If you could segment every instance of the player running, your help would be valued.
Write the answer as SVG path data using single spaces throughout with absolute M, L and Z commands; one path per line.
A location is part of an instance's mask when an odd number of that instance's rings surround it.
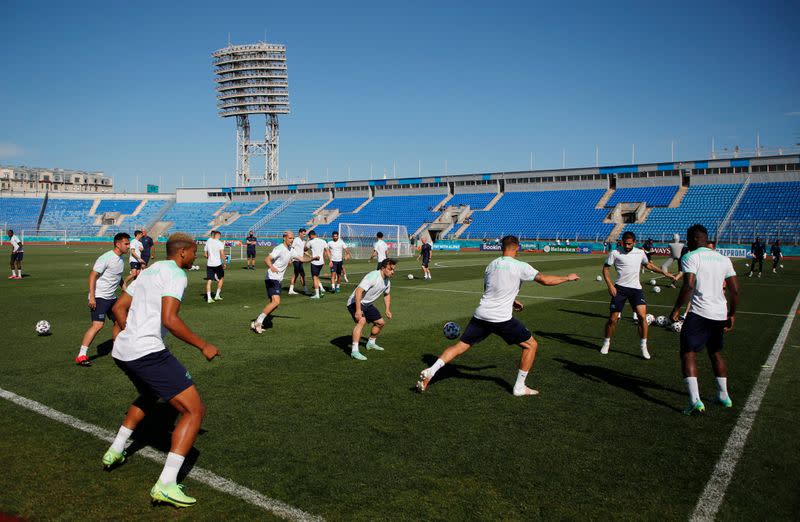
M 777 268 L 782 266 L 781 262 L 783 257 L 780 244 L 780 240 L 776 240 L 771 247 L 771 254 L 773 261 L 772 273 L 777 273 Z
M 114 236 L 113 249 L 101 255 L 95 262 L 88 278 L 88 305 L 92 323 L 83 336 L 78 356 L 74 359 L 77 365 L 87 367 L 92 366 L 87 354 L 89 348 L 95 337 L 103 327 L 107 316 L 112 322 L 112 339 L 116 339 L 121 330 L 112 312 L 112 308 L 117 301 L 116 292 L 120 285 L 124 268 L 124 261 L 123 256 L 129 251 L 131 244 L 129 233 L 119 233 Z
M 680 240 L 680 235 L 676 233 L 673 236 L 673 242 L 669 244 L 670 251 L 670 255 L 667 260 L 665 260 L 661 267 L 663 273 L 668 273 L 670 267 L 674 261 L 678 261 L 683 254 L 683 250 L 685 246 Z
M 530 331 L 517 319 L 512 316 L 512 310 L 522 310 L 523 306 L 516 298 L 523 281 L 534 281 L 545 286 L 553 286 L 580 279 L 577 274 L 572 273 L 565 276 L 547 275 L 539 272 L 529 264 L 516 259 L 520 247 L 518 238 L 514 236 L 505 236 L 501 241 L 503 256 L 494 260 L 487 266 L 484 276 L 484 292 L 479 304 L 459 341 L 446 349 L 432 366 L 423 370 L 420 374 L 416 387 L 420 393 L 427 390 L 433 377 L 444 365 L 449 363 L 492 334 L 498 335 L 508 344 L 518 344 L 522 350 L 517 378 L 513 391 L 513 396 L 524 396 L 537 395 L 538 391 L 527 387 L 525 383 L 528 372 L 532 369 L 538 345 Z
M 23 279 L 22 272 L 22 261 L 24 252 L 22 243 L 19 238 L 15 235 L 13 230 L 8 230 L 7 234 L 12 248 L 11 252 L 10 263 L 11 274 L 7 279 Z
M 432 279 L 431 274 L 429 267 L 432 251 L 432 246 L 430 242 L 428 237 L 422 237 L 421 244 L 418 248 L 418 250 L 420 253 L 418 257 L 417 256 L 418 261 L 421 257 L 421 264 L 424 276 L 424 279 L 428 280 Z
M 689 406 L 682 412 L 686 415 L 705 412 L 705 407 L 700 397 L 697 375 L 696 356 L 704 347 L 708 347 L 708 353 L 717 382 L 718 392 L 717 401 L 728 409 L 733 406 L 727 390 L 727 366 L 722 354 L 724 333 L 733 329 L 739 296 L 738 279 L 730 259 L 713 250 L 700 246 L 707 244 L 708 234 L 705 227 L 697 224 L 687 230 L 687 241 L 691 251 L 683 257 L 684 282 L 670 316 L 672 321 L 677 321 L 682 307 L 691 299 L 691 309 L 684 320 L 680 336 L 680 353 L 684 379 L 689 395 Z M 725 287 L 728 292 L 730 303 L 725 300 Z
M 337 231 L 332 232 L 332 240 L 328 242 L 328 250 L 331 262 L 331 290 L 337 294 L 340 290 L 340 281 L 342 277 L 344 268 L 344 259 L 350 260 L 350 255 L 347 244 L 341 240 Z
M 603 266 L 602 275 L 608 287 L 608 291 L 611 297 L 609 318 L 605 326 L 605 337 L 600 351 L 603 355 L 608 354 L 610 348 L 611 340 L 623 310 L 626 301 L 629 301 L 637 316 L 640 339 L 640 349 L 643 358 L 650 360 L 650 356 L 647 346 L 648 326 L 646 318 L 647 313 L 646 304 L 639 277 L 639 270 L 641 265 L 654 272 L 662 274 L 674 281 L 675 277 L 667 269 L 658 267 L 649 261 L 644 251 L 635 247 L 635 233 L 628 231 L 622 235 L 622 250 L 612 250 Z M 612 282 L 610 271 L 611 265 L 617 270 L 617 278 L 616 283 Z
M 356 324 L 353 328 L 351 358 L 362 361 L 368 360 L 358 349 L 362 331 L 368 321 L 372 324 L 369 338 L 366 344 L 366 350 L 385 351 L 375 341 L 385 325 L 385 322 L 379 311 L 372 303 L 380 296 L 384 295 L 385 312 L 387 319 L 392 319 L 390 289 L 390 280 L 394 274 L 397 262 L 390 258 L 386 258 L 378 264 L 378 270 L 367 273 L 351 295 L 348 301 L 347 308 Z
M 123 288 L 125 288 L 129 282 L 137 277 L 144 264 L 141 254 L 143 247 L 143 245 L 140 240 L 143 232 L 139 230 L 134 230 L 134 239 L 130 240 L 130 246 L 128 251 L 129 255 L 129 260 L 130 272 L 123 284 Z
M 750 252 L 752 259 L 749 274 L 748 272 L 748 277 L 752 277 L 754 272 L 756 263 L 758 263 L 758 277 L 762 277 L 763 267 L 763 262 L 766 252 L 766 247 L 765 242 L 761 241 L 760 237 L 756 237 L 755 242 L 751 246 L 751 252 Z
M 314 290 L 314 295 L 310 297 L 313 299 L 320 299 L 321 295 L 325 293 L 320 280 L 320 274 L 325 263 L 325 256 L 328 254 L 326 241 L 317 237 L 316 231 L 312 230 L 308 233 L 309 239 L 305 247 L 310 250 L 310 264 Z
M 380 264 L 383 260 L 387 258 L 387 254 L 389 247 L 383 239 L 384 235 L 380 230 L 376 235 L 376 240 L 373 246 L 373 251 L 369 258 L 370 262 L 373 258 L 377 258 L 378 265 L 375 270 L 380 270 Z
M 257 239 L 254 235 L 254 231 L 250 230 L 248 235 L 246 239 L 246 269 L 255 270 L 255 261 L 256 255 Z
M 225 262 L 226 258 L 224 243 L 220 241 L 221 233 L 217 230 L 212 230 L 211 237 L 206 242 L 204 248 L 204 255 L 207 259 L 206 282 L 206 290 L 207 302 L 210 303 L 223 300 L 220 293 L 223 286 L 226 266 Z M 216 296 L 212 299 L 211 294 L 211 284 L 212 280 L 217 280 Z
M 306 244 L 305 235 L 306 237 L 306 229 L 301 227 L 298 231 L 298 236 L 294 238 L 290 245 L 294 272 L 291 278 L 288 295 L 298 295 L 299 293 L 294 290 L 294 286 L 298 278 L 301 278 L 304 290 L 304 294 L 308 293 L 304 268 L 302 259 L 305 258 Z
M 218 349 L 195 334 L 179 316 L 181 301 L 187 285 L 187 277 L 183 270 L 191 267 L 195 259 L 197 247 L 193 238 L 187 234 L 175 233 L 169 237 L 166 249 L 166 260 L 155 263 L 138 277 L 126 290 L 113 308 L 113 312 L 122 330 L 114 343 L 112 354 L 115 363 L 131 380 L 139 394 L 129 408 L 116 437 L 102 459 L 103 465 L 110 468 L 125 461 L 125 446 L 132 432 L 159 400 L 167 402 L 182 415 L 173 431 L 170 449 L 160 476 L 149 492 L 153 501 L 167 502 L 177 507 L 188 507 L 196 504 L 196 499 L 185 494 L 182 485 L 177 484 L 177 475 L 198 434 L 205 412 L 205 407 L 188 371 L 165 346 L 162 336 L 168 331 L 179 339 L 198 348 L 209 362 L 220 355 Z

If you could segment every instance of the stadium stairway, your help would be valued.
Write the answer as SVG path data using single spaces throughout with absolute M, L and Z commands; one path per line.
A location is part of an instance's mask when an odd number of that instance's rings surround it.
M 613 195 L 615 193 L 615 189 L 609 188 L 600 199 L 594 209 L 603 209 L 608 201 Z
M 682 201 L 688 190 L 688 187 L 682 185 L 679 187 L 670 203 L 669 202 L 668 208 L 678 208 Z

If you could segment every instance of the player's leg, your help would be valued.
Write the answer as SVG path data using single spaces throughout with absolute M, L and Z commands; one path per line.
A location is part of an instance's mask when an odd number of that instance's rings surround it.
M 272 295 L 267 305 L 263 308 L 262 312 L 258 317 L 254 323 L 255 329 L 260 334 L 263 327 L 264 322 L 269 315 L 277 309 L 280 304 L 281 300 L 280 295 Z
M 140 395 L 129 407 L 116 436 L 109 448 L 103 456 L 102 461 L 104 467 L 109 468 L 124 462 L 126 457 L 125 448 L 130 437 L 139 423 L 145 418 L 146 414 L 157 402 L 157 397 L 151 394 Z
M 615 332 L 617 324 L 621 316 L 621 307 L 620 311 L 616 311 L 612 308 L 604 328 L 605 335 L 603 343 L 601 348 L 600 353 L 605 355 L 609 352 L 611 340 Z
M 706 322 L 709 333 L 707 344 L 708 353 L 712 366 L 713 372 L 715 376 L 718 389 L 717 402 L 728 408 L 732 407 L 732 402 L 728 393 L 727 384 L 728 371 L 726 362 L 722 355 L 721 351 L 723 347 L 724 335 L 724 321 L 711 321 L 707 320 Z
M 635 306 L 635 310 L 638 320 L 638 328 L 640 340 L 640 349 L 643 358 L 649 360 L 650 356 L 647 345 L 648 334 L 649 326 L 646 319 L 647 312 L 646 308 L 646 304 L 638 304 Z
M 682 371 L 689 398 L 689 406 L 682 412 L 686 415 L 705 412 L 705 408 L 700 398 L 696 359 L 697 352 L 702 350 L 707 340 L 707 335 L 701 317 L 694 314 L 689 314 L 682 327 L 680 337 L 680 352 Z
M 16 261 L 17 277 L 18 279 L 22 279 L 23 275 L 22 270 L 22 255 L 24 254 L 17 254 Z
M 299 273 L 298 261 L 292 261 L 293 269 L 293 273 L 290 282 L 288 294 L 291 295 L 296 295 L 297 293 L 294 289 L 295 284 Z
M 748 277 L 752 277 L 752 275 L 755 269 L 756 259 L 756 258 L 754 255 L 751 260 L 750 269 L 748 275 Z
M 16 277 L 16 269 L 15 258 L 16 258 L 15 254 L 11 254 L 10 259 L 10 265 L 11 275 L 7 278 L 11 279 L 15 279 Z
M 222 276 L 218 277 L 215 297 L 215 301 L 219 301 L 223 299 L 221 296 L 221 291 L 224 284 L 224 272 L 222 268 L 220 266 L 219 271 L 220 273 L 221 271 L 221 275 Z
M 216 276 L 213 267 L 207 267 L 206 282 L 206 295 L 208 303 L 213 303 L 214 301 L 211 296 L 211 290 L 212 280 L 216 279 Z
M 385 349 L 378 345 L 376 341 L 381 332 L 385 325 L 385 321 L 381 318 L 374 321 L 371 328 L 370 335 L 366 344 L 366 349 L 369 350 L 383 351 Z
M 513 388 L 513 395 L 518 396 L 524 396 L 537 395 L 539 392 L 526 386 L 526 379 L 534 364 L 538 344 L 532 335 L 529 339 L 519 344 L 522 350 L 521 354 L 517 379 Z
M 474 345 L 479 343 L 492 333 L 491 326 L 488 322 L 472 317 L 459 341 L 445 349 L 433 365 L 423 370 L 420 374 L 415 388 L 420 392 L 426 391 L 431 381 L 437 372 L 444 366 L 465 353 Z
M 351 342 L 351 358 L 358 360 L 366 360 L 366 357 L 361 354 L 359 349 L 359 345 L 363 329 L 367 322 L 366 316 L 362 312 L 362 316 L 356 320 L 352 333 Z M 351 309 L 351 315 L 353 315 L 355 310 L 353 304 L 347 308 Z
M 763 270 L 763 263 L 764 255 L 760 255 L 762 256 L 759 256 L 758 261 L 759 270 L 758 277 L 761 277 Z
M 78 356 L 76 356 L 75 361 L 79 366 L 91 366 L 91 362 L 89 361 L 87 353 L 90 346 L 96 336 L 104 326 L 104 321 L 102 320 L 93 319 L 91 324 L 84 334 L 81 343 Z

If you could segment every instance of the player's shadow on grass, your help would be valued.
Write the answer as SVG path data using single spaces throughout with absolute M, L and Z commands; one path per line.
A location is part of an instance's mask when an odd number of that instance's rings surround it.
M 461 364 L 454 364 L 450 363 L 441 368 L 436 374 L 431 382 L 433 384 L 451 378 L 486 381 L 493 382 L 510 393 L 514 390 L 512 384 L 505 380 L 498 377 L 481 375 L 473 372 L 479 372 L 484 370 L 497 368 L 497 365 L 473 366 L 469 366 Z M 422 362 L 428 367 L 434 364 L 438 357 L 432 354 L 426 354 L 422 356 Z
M 603 318 L 601 319 L 608 320 L 608 314 L 602 314 L 577 310 L 563 309 L 563 308 L 558 311 L 574 314 L 590 317 Z
M 665 387 L 649 379 L 616 371 L 605 367 L 581 364 L 556 357 L 554 360 L 560 363 L 568 370 L 579 376 L 596 383 L 603 382 L 630 392 L 643 399 L 676 412 L 682 412 L 680 408 L 650 395 L 648 391 L 659 391 L 672 393 L 682 397 L 683 393 L 674 389 Z
M 533 333 L 535 337 L 549 339 L 579 347 L 588 349 L 599 352 L 602 344 L 595 341 L 590 341 L 587 339 L 597 339 L 597 337 L 577 335 L 559 332 L 551 332 L 537 331 Z M 621 354 L 637 358 L 641 358 L 640 355 L 622 351 L 615 351 L 614 354 Z
M 97 353 L 89 357 L 89 361 L 93 361 L 98 358 L 106 356 L 112 351 L 113 345 L 113 339 L 108 339 L 102 343 L 97 346 Z

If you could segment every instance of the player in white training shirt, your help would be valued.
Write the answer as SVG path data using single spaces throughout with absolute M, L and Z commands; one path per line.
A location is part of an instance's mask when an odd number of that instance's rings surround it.
M 356 324 L 352 333 L 352 343 L 351 358 L 363 361 L 368 359 L 359 350 L 359 344 L 363 328 L 369 321 L 372 325 L 370 335 L 366 345 L 367 350 L 383 351 L 384 349 L 375 342 L 385 324 L 379 310 L 373 304 L 382 294 L 384 298 L 385 312 L 388 319 L 392 319 L 390 289 L 390 280 L 395 273 L 396 261 L 389 257 L 380 262 L 378 270 L 367 273 L 349 298 L 347 308 Z
M 687 230 L 687 242 L 690 251 L 681 258 L 681 266 L 684 273 L 682 287 L 670 316 L 672 321 L 678 321 L 681 309 L 691 298 L 691 309 L 684 320 L 680 334 L 680 353 L 684 379 L 689 395 L 689 404 L 683 413 L 687 415 L 705 412 L 705 407 L 700 398 L 696 362 L 697 353 L 707 346 L 718 389 L 717 401 L 728 409 L 733 406 L 727 390 L 727 366 L 722 354 L 724 333 L 733 329 L 739 297 L 738 279 L 730 259 L 711 249 L 702 246 L 708 243 L 708 231 L 701 225 L 694 225 Z M 731 301 L 725 300 L 725 288 Z
M 208 303 L 212 303 L 223 299 L 220 294 L 224 282 L 226 263 L 225 244 L 220 240 L 221 234 L 218 230 L 212 230 L 211 237 L 206 242 L 204 248 L 204 255 L 207 259 L 206 282 L 206 294 Z M 211 284 L 212 280 L 217 280 L 216 296 L 212 299 L 211 294 Z
M 79 354 L 75 359 L 76 364 L 86 367 L 92 366 L 87 354 L 90 346 L 95 337 L 103 327 L 107 316 L 112 322 L 112 339 L 116 338 L 120 330 L 111 311 L 117 300 L 116 292 L 120 285 L 124 269 L 124 261 L 123 256 L 128 252 L 131 242 L 128 233 L 119 233 L 114 236 L 113 249 L 101 255 L 94 264 L 88 279 L 88 305 L 92 322 L 82 338 Z
M 606 283 L 611 297 L 609 318 L 605 326 L 605 337 L 600 352 L 603 356 L 609 352 L 611 339 L 614 334 L 618 322 L 620 318 L 626 301 L 629 301 L 638 318 L 638 327 L 640 339 L 640 349 L 643 359 L 651 359 L 647 346 L 648 326 L 646 319 L 647 312 L 645 299 L 639 277 L 640 266 L 644 266 L 649 270 L 662 274 L 674 281 L 674 276 L 664 269 L 659 268 L 650 261 L 644 251 L 635 247 L 636 238 L 634 232 L 628 231 L 622 235 L 622 250 L 612 250 L 603 266 L 602 275 Z M 617 282 L 612 282 L 610 271 L 612 265 L 617 271 Z
M 294 272 L 291 278 L 288 295 L 299 295 L 294 289 L 295 284 L 298 279 L 302 279 L 304 294 L 308 292 L 304 268 L 302 259 L 305 259 L 305 253 L 307 249 L 305 237 L 306 235 L 306 228 L 300 228 L 298 232 L 298 236 L 294 238 L 289 246 L 292 254 L 292 261 Z
M 169 503 L 177 507 L 193 506 L 197 500 L 186 494 L 177 482 L 178 473 L 198 434 L 205 412 L 205 407 L 188 371 L 167 348 L 163 340 L 168 331 L 181 340 L 198 348 L 209 362 L 219 355 L 218 349 L 195 334 L 179 316 L 181 301 L 187 285 L 187 278 L 184 269 L 190 268 L 196 257 L 197 246 L 193 238 L 187 234 L 177 233 L 169 237 L 166 248 L 166 260 L 154 263 L 129 286 L 113 308 L 113 312 L 122 329 L 114 343 L 112 354 L 115 364 L 130 378 L 140 395 L 130 406 L 112 444 L 102 458 L 103 465 L 110 468 L 125 461 L 125 444 L 137 426 L 160 401 L 167 402 L 181 414 L 172 434 L 171 444 L 162 473 L 150 491 L 152 501 Z
M 13 230 L 8 230 L 7 234 L 12 248 L 10 260 L 11 275 L 7 279 L 22 279 L 22 265 L 21 265 L 24 253 L 23 246 L 19 238 L 15 235 Z
M 141 255 L 144 246 L 140 240 L 142 234 L 141 230 L 134 230 L 134 238 L 130 240 L 129 259 L 130 272 L 128 276 L 124 281 L 123 288 L 132 280 L 136 278 L 144 265 Z
M 332 235 L 332 241 L 328 241 L 328 251 L 330 256 L 331 268 L 331 288 L 333 292 L 340 292 L 340 282 L 343 272 L 345 259 L 349 260 L 350 256 L 347 244 L 339 237 L 339 233 L 334 231 Z
M 476 310 L 459 341 L 446 349 L 432 366 L 422 371 L 416 385 L 418 391 L 423 392 L 427 390 L 431 380 L 439 369 L 467 351 L 474 345 L 482 341 L 492 334 L 496 334 L 509 344 L 518 344 L 522 350 L 517 378 L 513 390 L 514 396 L 538 395 L 538 391 L 528 388 L 525 383 L 526 377 L 533 366 L 538 345 L 531 333 L 521 322 L 512 316 L 513 310 L 523 310 L 523 305 L 516 298 L 523 281 L 533 281 L 546 286 L 558 285 L 566 282 L 579 280 L 579 276 L 574 273 L 563 276 L 548 275 L 540 273 L 530 265 L 516 259 L 520 247 L 518 238 L 514 236 L 505 236 L 501 241 L 503 256 L 494 260 L 487 266 L 484 276 L 484 293 Z
M 376 240 L 373 247 L 373 251 L 369 259 L 377 258 L 378 266 L 376 269 L 381 269 L 379 268 L 381 261 L 387 258 L 387 253 L 389 248 L 387 244 L 383 239 L 384 236 L 382 232 L 379 231 L 376 235 Z
M 327 244 L 323 239 L 318 238 L 315 231 L 311 230 L 309 233 L 309 240 L 306 245 L 310 252 L 310 264 L 313 281 L 314 291 L 312 298 L 317 299 L 321 298 L 320 292 L 325 293 L 320 280 L 320 274 L 325 263 L 325 257 L 328 253 L 327 248 Z

